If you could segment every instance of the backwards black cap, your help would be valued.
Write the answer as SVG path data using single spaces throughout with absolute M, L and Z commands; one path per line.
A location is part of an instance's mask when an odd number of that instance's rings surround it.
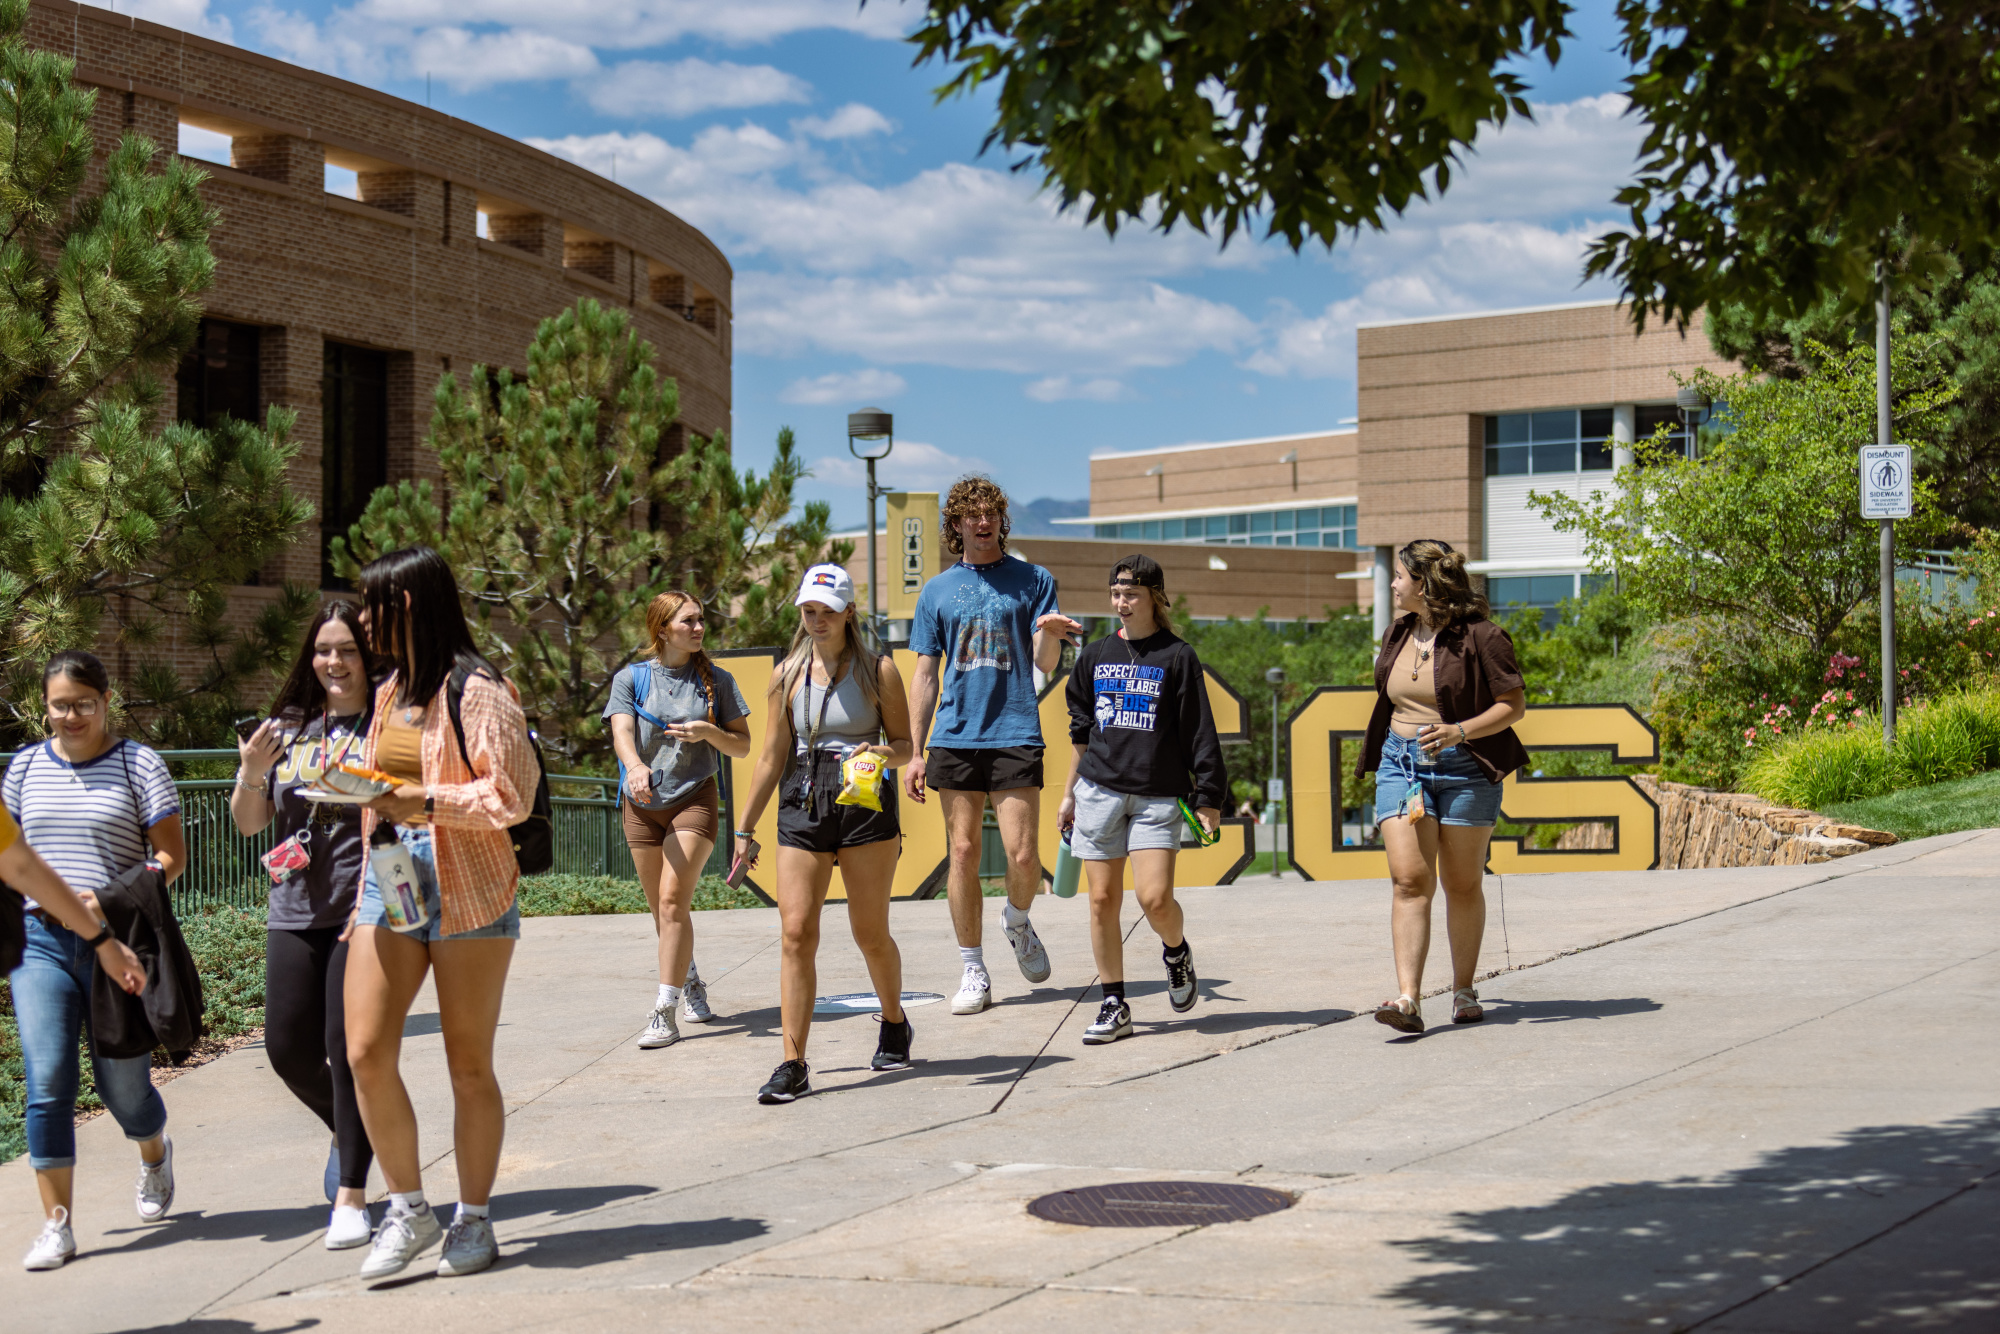
M 1134 583 L 1146 588 L 1164 590 L 1164 571 L 1156 561 L 1145 555 L 1136 553 L 1117 562 L 1112 569 L 1110 579 L 1115 584 L 1121 571 L 1126 573 Z

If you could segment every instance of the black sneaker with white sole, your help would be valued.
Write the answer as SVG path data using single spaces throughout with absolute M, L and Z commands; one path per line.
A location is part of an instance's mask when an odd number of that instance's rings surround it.
M 1184 941 L 1179 960 L 1167 956 L 1165 960 L 1168 978 L 1170 1002 L 1173 1010 L 1178 1013 L 1186 1012 L 1193 1007 L 1198 998 L 1198 981 L 1193 963 L 1191 946 Z
M 871 1061 L 871 1068 L 876 1071 L 897 1071 L 912 1068 L 910 1053 L 913 1035 L 913 1029 L 906 1016 L 905 1020 L 898 1023 L 881 1022 L 877 1049 Z
M 758 1095 L 759 1103 L 769 1105 L 788 1103 L 811 1093 L 807 1063 L 802 1060 L 790 1060 L 776 1067 L 770 1080 L 763 1086 Z
M 1096 1018 L 1085 1030 L 1081 1041 L 1093 1045 L 1108 1043 L 1131 1036 L 1133 1032 L 1130 1009 L 1126 1002 L 1115 997 L 1106 997 Z

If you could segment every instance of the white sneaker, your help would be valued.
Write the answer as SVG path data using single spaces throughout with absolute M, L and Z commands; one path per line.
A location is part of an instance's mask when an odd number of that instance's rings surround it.
M 433 1210 L 428 1205 L 419 1213 L 407 1213 L 391 1208 L 375 1231 L 372 1248 L 359 1271 L 363 1279 L 387 1278 L 401 1272 L 418 1255 L 441 1238 L 443 1231 Z
M 952 1014 L 957 1015 L 966 1015 L 979 1013 L 991 1005 L 991 980 L 985 969 L 977 965 L 968 965 L 965 969 L 961 986 L 952 1001 Z
M 672 1045 L 680 1040 L 673 1005 L 654 1008 L 647 1029 L 636 1039 L 636 1045 L 643 1049 L 656 1049 Z
M 1003 931 L 1012 948 L 1024 978 L 1031 983 L 1039 983 L 1047 980 L 1051 973 L 1051 963 L 1030 919 L 1024 918 L 1018 926 L 1007 926 L 1003 915 Z
M 58 1205 L 53 1216 L 47 1218 L 40 1233 L 23 1260 L 23 1267 L 30 1271 L 42 1271 L 58 1269 L 75 1255 L 76 1248 L 67 1210 Z
M 489 1268 L 497 1258 L 497 1241 L 487 1217 L 457 1217 L 446 1233 L 443 1250 L 436 1271 L 439 1277 L 465 1276 Z
M 327 1250 L 346 1250 L 368 1244 L 371 1238 L 372 1228 L 369 1212 L 365 1207 L 336 1206 L 332 1209 L 324 1241 Z
M 136 1212 L 142 1222 L 160 1221 L 166 1215 L 174 1198 L 175 1182 L 173 1163 L 173 1142 L 170 1137 L 164 1139 L 164 1155 L 158 1164 L 142 1163 L 136 1187 Z
M 706 1024 L 715 1017 L 708 1000 L 705 984 L 700 979 L 691 964 L 682 997 L 681 1021 L 693 1024 Z

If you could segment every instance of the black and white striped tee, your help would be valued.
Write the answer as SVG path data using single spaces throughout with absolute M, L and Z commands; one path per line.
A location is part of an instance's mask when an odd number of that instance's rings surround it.
M 56 753 L 52 741 L 20 752 L 9 764 L 0 789 L 28 844 L 75 890 L 97 891 L 149 855 L 149 847 L 140 830 L 180 812 L 178 795 L 166 763 L 153 749 L 123 738 L 101 756 L 75 766 Z

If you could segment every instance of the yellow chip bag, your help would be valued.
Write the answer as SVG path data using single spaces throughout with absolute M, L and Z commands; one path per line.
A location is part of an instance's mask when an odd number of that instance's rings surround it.
M 883 757 L 872 752 L 860 751 L 849 756 L 841 765 L 843 786 L 835 804 L 853 805 L 881 811 L 880 783 L 883 766 Z

